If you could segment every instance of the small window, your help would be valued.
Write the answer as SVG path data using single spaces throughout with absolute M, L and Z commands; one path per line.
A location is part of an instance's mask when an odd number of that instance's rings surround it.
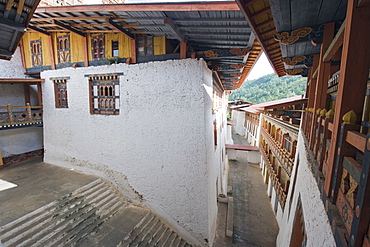
M 69 77 L 60 77 L 58 78 L 51 78 L 54 84 L 55 103 L 55 107 L 58 108 L 68 108 L 67 88 L 67 82 L 69 79 Z
M 33 66 L 41 66 L 42 64 L 42 53 L 41 40 L 34 40 L 36 41 L 31 41 L 31 50 L 32 62 Z
M 114 57 L 118 57 L 119 55 L 119 42 L 117 41 L 112 41 L 112 56 Z
M 119 115 L 119 74 L 103 74 L 101 75 L 89 75 L 90 93 L 90 102 L 91 114 L 114 115 Z
M 58 57 L 59 63 L 70 62 L 70 48 L 69 35 L 64 35 L 66 36 L 61 36 L 57 37 L 58 53 Z
M 105 57 L 104 54 L 105 49 L 104 42 L 104 37 L 105 36 L 102 35 L 98 36 L 92 37 L 92 55 L 93 59 L 97 60 L 101 59 Z
M 153 37 L 151 36 L 138 36 L 137 39 L 137 55 L 140 56 L 145 56 L 152 55 L 154 54 L 153 45 Z

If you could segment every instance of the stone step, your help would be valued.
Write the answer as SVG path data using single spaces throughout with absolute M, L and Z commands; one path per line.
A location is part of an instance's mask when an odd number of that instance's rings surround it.
M 95 185 L 95 186 L 79 193 L 75 194 L 75 196 L 71 197 L 67 200 L 61 200 L 60 203 L 56 204 L 55 207 L 50 210 L 45 211 L 44 217 L 38 217 L 37 219 L 33 219 L 28 223 L 19 228 L 9 236 L 2 238 L 3 243 L 9 246 L 18 244 L 22 243 L 26 244 L 37 238 L 43 238 L 43 236 L 51 232 L 61 224 L 67 222 L 71 219 L 82 210 L 89 210 L 89 204 L 99 200 L 102 197 L 98 195 L 109 188 L 101 180 L 100 183 Z M 90 196 L 95 196 L 94 201 L 86 201 L 86 192 Z
M 98 179 L 94 181 L 57 200 L 54 201 L 32 212 L 21 217 L 16 220 L 9 223 L 5 225 L 0 227 L 0 236 L 5 237 L 6 237 L 12 234 L 22 227 L 27 227 L 27 226 L 32 224 L 40 218 L 47 214 L 50 210 L 54 209 L 56 205 L 65 202 L 69 201 L 76 197 L 76 195 L 94 187 L 95 186 L 101 183 L 102 179 Z
M 105 222 L 126 206 L 128 202 L 108 186 L 103 180 L 99 179 L 51 203 L 28 214 L 13 222 L 1 227 L 1 233 L 0 238 L 4 246 L 56 246 L 75 245 L 75 243 L 96 230 Z

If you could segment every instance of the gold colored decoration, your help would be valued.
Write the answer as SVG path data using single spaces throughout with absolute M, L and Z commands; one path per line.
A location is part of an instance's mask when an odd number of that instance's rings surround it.
M 352 208 L 353 210 L 354 208 L 357 194 L 358 184 L 352 176 L 350 176 L 349 183 L 349 189 L 346 195 L 345 196 Z
M 243 64 L 231 64 L 230 67 L 238 70 L 243 69 L 245 65 Z
M 230 75 L 234 77 L 239 77 L 243 74 L 241 73 L 231 73 Z
M 252 49 L 250 48 L 242 48 L 244 49 L 236 48 L 232 48 L 234 49 L 230 49 L 230 53 L 234 54 L 238 56 L 244 57 L 247 53 L 248 52 Z
M 285 63 L 285 64 L 289 66 L 293 66 L 300 62 L 301 62 L 306 59 L 306 56 L 296 56 L 298 57 L 288 58 L 281 58 L 281 61 Z
M 334 110 L 332 109 L 330 109 L 325 115 L 326 118 L 333 118 L 334 116 Z
M 210 58 L 214 57 L 218 57 L 218 54 L 214 53 L 214 51 L 210 50 L 206 51 L 204 53 L 206 57 L 210 57 Z
M 212 64 L 211 60 L 210 62 L 209 60 L 207 63 L 208 66 L 211 66 Z
M 224 78 L 224 76 L 223 75 L 219 75 L 219 78 Z
M 357 116 L 355 112 L 352 110 L 343 115 L 342 119 L 345 125 L 346 124 L 355 124 L 357 120 Z
M 231 79 L 231 81 L 235 83 L 239 82 L 239 79 Z
M 322 109 L 320 108 L 319 107 L 316 111 L 316 114 L 319 115 Z
M 320 116 L 324 117 L 326 115 L 327 111 L 325 108 L 321 110 L 319 114 L 320 114 Z
M 287 69 L 286 72 L 288 75 L 297 75 L 297 74 L 302 72 L 304 70 L 301 68 L 296 68 L 294 69 Z
M 304 27 L 302 28 L 301 28 L 291 31 L 291 35 L 289 35 L 289 32 L 282 32 L 281 34 L 277 33 L 274 37 L 276 41 L 280 41 L 283 45 L 289 45 L 295 43 L 299 38 L 304 37 L 311 33 L 313 30 L 312 28 L 308 27 Z

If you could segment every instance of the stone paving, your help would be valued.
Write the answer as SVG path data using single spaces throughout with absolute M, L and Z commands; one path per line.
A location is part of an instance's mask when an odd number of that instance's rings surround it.
M 215 247 L 236 246 L 246 246 L 269 247 L 276 246 L 276 237 L 278 233 L 278 226 L 270 203 L 270 199 L 267 195 L 267 185 L 264 184 L 259 164 L 248 163 L 246 159 L 246 151 L 237 151 L 237 157 L 235 161 L 229 161 L 230 168 L 229 175 L 229 184 L 232 188 L 232 194 L 234 198 L 234 234 L 232 239 L 226 238 L 219 233 L 223 231 L 221 223 L 225 208 L 220 202 L 219 212 L 218 231 Z M 239 145 L 249 145 L 243 137 L 238 135 L 233 135 L 234 144 Z

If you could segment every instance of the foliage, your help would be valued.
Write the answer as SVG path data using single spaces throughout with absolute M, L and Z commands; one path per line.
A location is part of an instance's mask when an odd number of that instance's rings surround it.
M 254 103 L 259 103 L 271 101 L 275 100 L 304 94 L 306 89 L 306 80 L 308 79 L 300 76 L 287 76 L 279 77 L 274 74 L 269 74 L 254 80 L 246 80 L 243 84 L 239 89 L 235 90 L 230 94 L 229 99 L 231 101 L 237 99 L 242 99 L 249 102 Z

